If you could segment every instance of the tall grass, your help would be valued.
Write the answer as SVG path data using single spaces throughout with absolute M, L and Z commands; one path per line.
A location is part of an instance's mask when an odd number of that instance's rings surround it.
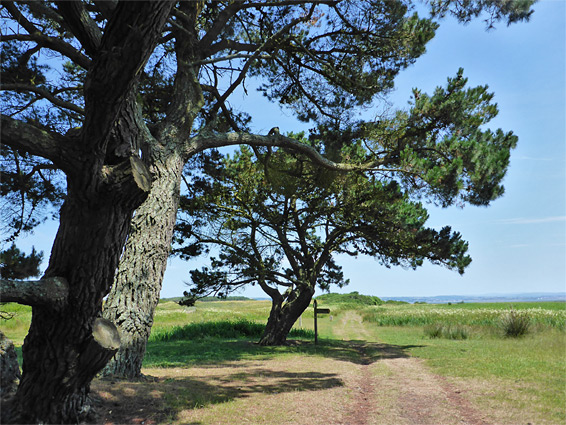
M 455 326 L 451 325 L 434 324 L 425 326 L 424 333 L 430 338 L 442 338 L 456 340 L 463 340 L 468 339 L 469 335 L 469 331 L 466 327 L 458 325 Z
M 523 336 L 528 333 L 531 325 L 531 318 L 527 311 L 518 311 L 512 309 L 504 315 L 501 319 L 501 326 L 505 336 L 510 337 L 519 337 Z
M 509 312 L 508 308 L 495 308 L 491 305 L 485 307 L 481 306 L 477 308 L 431 305 L 409 305 L 407 306 L 383 306 L 366 308 L 363 313 L 363 321 L 382 326 L 423 326 L 439 324 L 446 325 L 458 325 L 498 327 Z M 521 316 L 528 317 L 530 324 L 566 330 L 566 309 L 551 309 L 536 307 L 515 309 L 520 312 Z

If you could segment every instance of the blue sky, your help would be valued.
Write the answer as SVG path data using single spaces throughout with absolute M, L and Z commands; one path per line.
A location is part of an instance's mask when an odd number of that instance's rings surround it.
M 463 277 L 438 266 L 427 265 L 416 270 L 386 269 L 370 258 L 338 257 L 351 284 L 337 292 L 357 291 L 361 293 L 387 297 L 392 296 L 474 295 L 487 293 L 546 292 L 566 292 L 566 72 L 565 63 L 566 41 L 566 2 L 562 0 L 546 0 L 534 5 L 535 12 L 529 23 L 515 24 L 509 27 L 500 23 L 495 30 L 485 31 L 485 25 L 480 19 L 466 26 L 445 19 L 423 56 L 410 68 L 401 74 L 396 83 L 396 90 L 389 99 L 395 107 L 406 108 L 413 86 L 429 93 L 436 85 L 444 85 L 447 77 L 455 75 L 459 67 L 463 67 L 470 86 L 488 84 L 501 111 L 488 127 L 512 131 L 520 137 L 518 147 L 512 153 L 510 169 L 505 180 L 506 194 L 486 208 L 473 207 L 441 209 L 430 206 L 429 225 L 437 228 L 447 225 L 460 232 L 469 243 L 473 261 Z M 249 98 L 237 97 L 232 102 L 253 115 L 253 130 L 264 133 L 277 124 L 283 132 L 308 129 L 254 92 L 249 85 Z M 165 276 L 162 297 L 180 296 L 187 287 L 182 283 L 189 279 L 188 270 L 201 266 L 206 259 L 195 260 L 188 263 L 172 258 Z M 33 244 L 48 256 L 56 226 L 46 224 L 34 233 L 17 244 L 27 252 Z M 251 287 L 241 294 L 259 298 L 265 295 L 257 287 Z

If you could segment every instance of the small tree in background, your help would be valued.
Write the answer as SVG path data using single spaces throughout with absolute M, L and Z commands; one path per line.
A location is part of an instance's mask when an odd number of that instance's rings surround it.
M 33 246 L 30 255 L 27 255 L 18 249 L 15 244 L 12 244 L 10 248 L 0 252 L 0 277 L 4 279 L 25 279 L 29 277 L 35 277 L 40 275 L 40 266 L 43 259 L 43 252 L 36 252 Z

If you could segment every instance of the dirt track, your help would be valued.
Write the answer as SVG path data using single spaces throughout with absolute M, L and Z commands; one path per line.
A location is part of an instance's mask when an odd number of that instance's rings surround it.
M 343 421 L 353 425 L 390 423 L 399 424 L 467 424 L 478 425 L 487 423 L 479 412 L 461 395 L 462 391 L 451 384 L 443 377 L 433 374 L 420 359 L 401 355 L 387 345 L 371 343 L 359 343 L 359 349 L 365 361 L 359 367 L 360 382 L 351 390 L 357 391 L 356 400 L 348 418 Z M 342 328 L 360 329 L 358 337 L 362 340 L 368 337 L 359 317 L 354 312 L 349 312 L 341 320 L 357 322 L 354 327 L 344 322 Z M 373 345 L 373 361 L 365 352 Z
M 102 401 L 100 422 L 111 424 L 126 423 L 241 424 L 349 424 L 353 425 L 382 424 L 484 424 L 489 422 L 471 404 L 466 397 L 466 391 L 445 379 L 431 372 L 421 360 L 410 357 L 399 348 L 371 340 L 359 318 L 353 311 L 345 314 L 334 327 L 339 338 L 341 328 L 351 341 L 346 345 L 359 354 L 357 362 L 339 352 L 333 357 L 290 356 L 274 359 L 231 362 L 216 366 L 168 369 L 149 369 L 144 372 L 157 378 L 152 381 L 131 383 L 121 382 L 95 381 L 92 388 Z

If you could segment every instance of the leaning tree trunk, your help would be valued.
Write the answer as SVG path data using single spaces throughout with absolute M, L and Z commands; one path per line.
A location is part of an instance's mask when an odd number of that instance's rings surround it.
M 150 194 L 146 200 L 136 211 L 132 223 L 132 228 L 116 275 L 115 282 L 104 306 L 104 317 L 118 326 L 122 343 L 120 350 L 104 369 L 104 374 L 129 379 L 139 378 L 148 340 L 153 322 L 154 311 L 159 301 L 162 282 L 168 259 L 178 206 L 181 175 L 184 164 L 183 159 L 173 151 L 167 157 L 154 160 L 151 172 L 155 178 Z
M 69 292 L 66 302 L 47 306 L 34 306 L 31 325 L 23 347 L 23 375 L 15 397 L 12 412 L 3 412 L 3 421 L 16 421 L 20 423 L 78 423 L 88 412 L 87 398 L 90 382 L 119 348 L 118 333 L 114 325 L 100 317 L 103 297 L 107 293 L 112 282 L 119 257 L 126 239 L 135 202 L 126 204 L 111 196 L 102 196 L 97 201 L 80 199 L 72 188 L 61 211 L 60 224 L 45 277 L 63 276 L 68 282 Z
M 308 308 L 314 294 L 314 289 L 309 286 L 296 287 L 290 294 L 285 301 L 283 298 L 273 298 L 270 314 L 266 327 L 258 344 L 265 346 L 281 345 L 285 344 L 289 333 L 294 324 L 305 310 Z

